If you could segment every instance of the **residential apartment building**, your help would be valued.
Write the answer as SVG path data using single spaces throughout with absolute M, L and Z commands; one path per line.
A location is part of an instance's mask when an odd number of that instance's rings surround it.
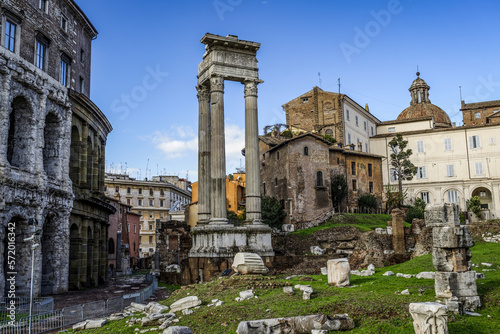
M 390 156 L 388 143 L 397 132 L 402 134 L 413 154 L 410 159 L 419 170 L 412 181 L 403 181 L 403 187 L 409 190 L 407 200 L 411 201 L 418 197 L 431 204 L 459 203 L 462 211 L 467 209 L 467 201 L 474 196 L 480 196 L 483 218 L 498 218 L 500 213 L 500 151 L 498 142 L 500 138 L 500 124 L 488 120 L 490 116 L 494 116 L 498 101 L 492 101 L 467 104 L 461 102 L 465 126 L 457 127 L 452 124 L 447 114 L 440 108 L 430 103 L 429 96 L 429 87 L 417 72 L 417 77 L 409 89 L 412 98 L 410 107 L 404 110 L 396 120 L 380 123 L 377 130 L 378 134 L 370 140 L 373 152 L 386 157 Z M 398 182 L 391 169 L 390 160 L 388 157 L 383 164 L 383 181 L 386 188 L 392 186 L 397 187 Z M 480 115 L 476 118 L 474 114 L 479 109 Z
M 369 142 L 369 138 L 376 135 L 376 125 L 381 122 L 373 115 L 369 111 L 367 105 L 364 109 L 347 95 L 324 91 L 318 87 L 314 87 L 312 90 L 286 103 L 282 106 L 286 113 L 286 123 L 293 133 L 309 132 L 324 135 L 329 135 L 336 139 L 339 144 L 346 145 L 355 145 L 358 151 L 370 152 Z
M 358 210 L 358 197 L 363 194 L 372 194 L 378 198 L 380 205 L 382 200 L 382 156 L 355 150 L 341 148 L 325 140 L 319 135 L 307 133 L 289 139 L 261 136 L 259 141 L 261 169 L 262 195 L 276 198 L 280 201 L 287 214 L 285 224 L 297 224 L 312 221 L 326 213 L 333 210 L 332 193 L 331 181 L 333 176 L 340 174 L 345 176 L 348 188 L 347 205 L 350 211 Z
M 132 206 L 132 211 L 140 214 L 140 235 L 139 258 L 151 256 L 156 252 L 156 219 L 169 219 L 169 211 L 188 205 L 191 201 L 191 184 L 186 180 L 170 176 L 156 176 L 149 180 L 137 180 L 126 175 L 122 174 L 106 174 L 105 183 L 105 189 L 107 196 L 118 200 L 123 203 Z M 167 181 L 176 181 L 177 185 Z

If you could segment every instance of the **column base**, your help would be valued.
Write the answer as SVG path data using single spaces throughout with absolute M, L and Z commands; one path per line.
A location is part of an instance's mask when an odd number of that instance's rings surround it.
M 239 252 L 247 252 L 256 253 L 261 256 L 274 256 L 274 252 L 272 248 L 271 235 L 272 230 L 266 225 L 252 225 L 240 227 L 235 227 L 230 224 L 208 224 L 210 225 L 198 226 L 192 230 L 193 238 L 193 244 L 188 257 L 232 257 Z
M 234 226 L 231 224 L 229 224 L 229 220 L 226 218 L 211 218 L 209 222 L 209 224 L 220 225 L 227 225 Z

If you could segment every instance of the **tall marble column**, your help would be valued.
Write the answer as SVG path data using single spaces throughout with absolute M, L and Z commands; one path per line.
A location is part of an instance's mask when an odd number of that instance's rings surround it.
M 210 182 L 211 206 L 211 213 L 210 224 L 227 224 L 226 197 L 225 144 L 224 115 L 224 77 L 217 75 L 210 77 L 211 103 L 211 147 L 210 168 L 211 178 Z
M 210 186 L 211 182 L 210 165 L 211 164 L 210 157 L 211 136 L 210 127 L 210 89 L 206 86 L 197 86 L 198 93 L 199 109 L 199 121 L 198 142 L 199 146 L 198 161 L 198 224 L 204 224 L 208 223 L 211 217 L 210 210 Z
M 246 176 L 246 215 L 248 224 L 262 224 L 261 207 L 260 172 L 259 152 L 258 131 L 257 89 L 257 84 L 261 82 L 260 80 L 247 80 L 244 82 L 245 106 L 245 154 Z

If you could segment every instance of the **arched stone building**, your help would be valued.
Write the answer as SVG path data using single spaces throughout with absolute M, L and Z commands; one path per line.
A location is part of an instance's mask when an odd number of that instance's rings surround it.
M 101 199 L 104 174 L 104 149 L 106 136 L 112 129 L 105 116 L 89 99 L 91 41 L 98 33 L 73 0 L 51 1 L 3 0 L 0 8 L 2 37 L 0 43 L 0 296 L 5 295 L 7 279 L 15 276 L 16 296 L 29 295 L 31 268 L 31 242 L 23 241 L 36 231 L 40 232 L 39 247 L 35 249 L 35 267 L 34 295 L 64 293 L 71 287 L 81 287 L 69 273 L 76 262 L 80 271 L 82 266 L 88 267 L 89 258 L 93 268 L 85 270 L 85 284 L 106 279 L 106 261 L 102 274 L 99 268 L 101 255 L 106 260 L 106 246 L 96 239 L 107 241 L 107 215 L 114 210 Z

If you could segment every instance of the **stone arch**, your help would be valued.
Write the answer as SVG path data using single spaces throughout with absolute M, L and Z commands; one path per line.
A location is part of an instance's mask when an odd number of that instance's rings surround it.
M 23 96 L 19 96 L 14 98 L 11 104 L 11 111 L 9 115 L 9 125 L 7 147 L 7 159 L 11 166 L 27 169 L 29 162 L 32 161 L 31 150 L 33 143 L 33 127 L 34 121 L 33 108 L 29 100 Z
M 87 177 L 86 181 L 87 185 L 88 188 L 92 189 L 93 181 L 93 159 L 94 151 L 93 144 L 91 136 L 88 136 L 87 139 Z
M 325 134 L 326 135 L 332 136 L 333 138 L 333 130 L 331 129 L 326 129 Z
M 81 262 L 80 255 L 81 257 L 82 240 L 79 227 L 76 223 L 72 223 L 70 229 L 70 248 L 69 257 L 70 261 L 69 276 L 69 289 L 78 289 L 81 287 L 79 279 L 80 270 Z
M 86 286 L 89 287 L 92 285 L 92 281 L 91 276 L 92 278 L 93 260 L 93 248 L 94 244 L 93 233 L 91 226 L 87 226 L 87 256 L 86 277 Z
M 451 186 L 443 189 L 442 196 L 441 194 L 442 203 L 450 203 L 449 198 L 450 195 L 448 193 L 451 191 L 455 191 L 457 192 L 458 200 L 456 203 L 461 205 L 464 204 L 464 196 L 463 191 L 456 187 Z
M 322 187 L 324 186 L 323 173 L 322 171 L 317 171 L 316 174 L 316 186 L 318 187 Z
M 45 121 L 44 134 L 43 163 L 43 166 L 46 174 L 50 177 L 56 178 L 60 176 L 60 171 L 61 167 L 60 162 L 60 147 L 61 139 L 63 135 L 62 126 L 62 122 L 59 118 L 55 113 L 49 112 L 46 117 Z
M 426 192 L 429 193 L 429 203 L 427 204 L 431 204 L 436 203 L 437 198 L 438 198 L 433 190 L 425 188 L 424 189 L 420 189 L 415 192 L 415 198 L 422 198 L 421 195 L 421 194 Z
M 484 185 L 482 185 L 474 188 L 471 192 L 470 198 L 471 197 L 478 196 L 481 202 L 481 209 L 484 210 L 490 210 L 494 209 L 494 203 L 492 199 L 492 193 L 489 187 Z
M 70 178 L 74 184 L 80 184 L 80 166 L 81 144 L 81 137 L 79 128 L 74 124 L 71 129 L 71 135 L 70 158 Z
M 113 238 L 111 238 L 113 237 L 109 238 L 108 243 L 108 254 L 115 254 L 115 243 Z

